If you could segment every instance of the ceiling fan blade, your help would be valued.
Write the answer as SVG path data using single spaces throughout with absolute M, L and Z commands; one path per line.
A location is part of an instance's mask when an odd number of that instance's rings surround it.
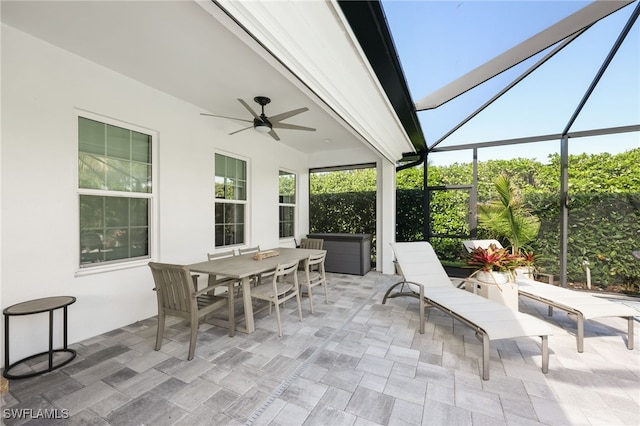
M 253 117 L 260 120 L 260 116 L 243 100 L 239 98 L 237 100 L 251 113 Z
M 277 141 L 281 140 L 280 139 L 279 137 L 273 129 L 269 132 L 268 133 L 271 137 Z
M 231 117 L 218 115 L 205 113 L 200 113 L 201 115 L 228 119 L 240 121 L 253 123 L 253 120 L 249 120 L 240 118 Z
M 317 129 L 313 128 L 296 125 L 284 123 L 276 123 L 272 125 L 272 128 L 286 129 L 297 130 L 310 131 L 314 131 Z
M 293 110 L 272 116 L 269 117 L 269 120 L 274 124 L 278 122 L 296 115 L 309 110 L 308 109 L 307 107 L 297 109 Z
M 236 131 L 230 133 L 227 135 L 233 135 L 240 132 L 248 129 L 252 129 L 254 127 L 252 126 L 248 126 L 250 127 L 246 127 Z

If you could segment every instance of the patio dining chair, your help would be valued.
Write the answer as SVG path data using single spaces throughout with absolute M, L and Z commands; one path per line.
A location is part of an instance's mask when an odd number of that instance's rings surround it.
M 320 250 L 323 249 L 323 244 L 324 240 L 323 239 L 303 238 L 302 240 L 301 238 L 300 248 L 303 249 L 316 249 Z
M 217 294 L 218 297 L 224 297 L 228 298 L 228 316 L 227 325 L 230 331 L 228 336 L 233 337 L 235 334 L 235 304 L 236 296 L 240 297 L 241 287 L 241 282 L 236 279 L 225 277 L 218 277 L 214 275 L 209 275 L 208 282 L 208 287 L 213 289 L 212 294 L 216 294 L 217 289 L 227 288 L 225 292 Z M 208 260 L 212 260 L 228 258 L 234 256 L 234 251 L 229 251 L 214 253 L 208 253 L 207 256 Z
M 281 321 L 280 306 L 290 299 L 295 297 L 297 303 L 299 320 L 302 321 L 302 314 L 297 270 L 299 262 L 298 259 L 287 263 L 278 264 L 274 272 L 271 282 L 262 284 L 251 289 L 251 297 L 257 299 L 264 300 L 269 303 L 269 314 L 271 314 L 271 304 L 275 304 L 275 311 L 279 337 L 282 337 L 282 328 Z
M 303 238 L 301 240 L 299 248 L 304 249 L 322 250 L 324 241 L 323 239 L 313 238 Z M 304 270 L 304 264 L 299 265 L 299 270 L 302 271 Z M 313 267 L 317 270 L 317 266 Z
M 254 253 L 256 253 L 260 251 L 260 246 L 258 245 L 259 246 L 244 248 L 240 248 L 238 251 L 239 255 Z
M 325 303 L 328 303 L 328 294 L 327 283 L 324 264 L 326 256 L 326 250 L 317 254 L 312 255 L 305 259 L 303 267 L 303 271 L 300 271 L 302 278 L 299 282 L 301 287 L 306 287 L 306 292 L 309 299 L 311 313 L 314 314 L 313 298 L 312 300 L 313 294 L 312 288 L 320 285 L 323 287 L 325 296 Z
M 259 275 L 250 278 L 255 282 L 256 286 L 260 284 L 265 280 L 269 279 L 273 274 L 273 271 L 269 271 L 271 272 L 266 272 Z M 260 245 L 252 247 L 242 249 L 242 248 L 238 250 L 238 254 L 241 255 L 247 254 L 256 253 L 260 252 Z
M 213 253 L 207 253 L 207 257 L 209 261 L 219 259 L 229 258 L 234 256 L 234 252 L 230 250 L 229 251 Z M 221 285 L 226 284 L 229 280 L 236 283 L 239 281 L 224 277 L 219 278 L 214 275 L 209 275 L 208 286 L 211 286 L 215 284 Z
M 224 300 L 211 294 L 213 288 L 208 286 L 202 290 L 196 291 L 188 266 L 149 262 L 155 285 L 158 307 L 158 320 L 155 350 L 159 351 L 162 345 L 166 315 L 173 316 L 189 320 L 191 330 L 188 360 L 193 359 L 195 351 L 199 321 L 224 305 Z

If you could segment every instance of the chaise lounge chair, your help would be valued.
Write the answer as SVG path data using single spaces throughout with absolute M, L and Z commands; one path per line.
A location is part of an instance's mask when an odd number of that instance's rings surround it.
M 590 294 L 551 285 L 517 276 L 518 294 L 548 305 L 548 315 L 552 316 L 554 307 L 565 311 L 569 314 L 575 316 L 577 324 L 577 332 L 576 336 L 578 352 L 582 353 L 584 346 L 584 320 L 608 317 L 621 317 L 627 319 L 628 329 L 627 348 L 632 351 L 634 344 L 633 323 L 634 319 L 639 313 L 635 310 L 623 304 L 610 301 Z M 495 240 L 472 240 L 462 242 L 469 252 L 475 247 L 487 247 L 491 244 L 501 247 L 500 243 Z
M 547 374 L 549 357 L 548 348 L 548 337 L 551 333 L 551 328 L 548 323 L 529 315 L 517 312 L 505 306 L 457 288 L 451 282 L 430 244 L 426 242 L 392 243 L 398 267 L 403 277 L 402 281 L 391 286 L 385 294 L 382 303 L 386 303 L 387 299 L 404 296 L 419 298 L 420 333 L 424 335 L 425 309 L 431 306 L 435 307 L 474 329 L 478 338 L 482 341 L 482 378 L 489 381 L 490 340 L 524 337 L 540 337 L 542 341 L 542 371 Z

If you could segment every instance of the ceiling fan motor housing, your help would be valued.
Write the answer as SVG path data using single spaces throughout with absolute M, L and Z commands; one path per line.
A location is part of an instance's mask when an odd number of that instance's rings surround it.
M 254 101 L 263 107 L 271 102 L 270 98 L 263 96 L 256 96 L 255 98 L 254 96 Z M 264 109 L 263 111 L 263 116 L 264 114 Z
M 262 108 L 261 114 L 259 118 L 254 118 L 254 129 L 261 133 L 269 133 L 272 129 L 272 123 L 268 119 L 264 112 L 264 106 L 270 103 L 270 98 L 263 96 L 254 96 L 254 101 L 259 104 Z

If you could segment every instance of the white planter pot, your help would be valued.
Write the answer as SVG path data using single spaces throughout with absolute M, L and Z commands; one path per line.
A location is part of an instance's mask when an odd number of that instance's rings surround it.
M 465 289 L 478 295 L 506 306 L 515 311 L 518 311 L 518 295 L 517 286 L 513 281 L 513 274 L 506 272 L 490 272 L 478 271 L 472 278 L 465 283 Z
M 534 280 L 533 267 L 521 267 L 515 269 L 517 279 L 518 278 L 523 278 L 531 280 Z
M 512 275 L 507 272 L 484 271 L 480 271 L 476 273 L 475 278 L 479 281 L 484 283 L 493 284 L 504 284 L 509 283 L 512 279 Z

